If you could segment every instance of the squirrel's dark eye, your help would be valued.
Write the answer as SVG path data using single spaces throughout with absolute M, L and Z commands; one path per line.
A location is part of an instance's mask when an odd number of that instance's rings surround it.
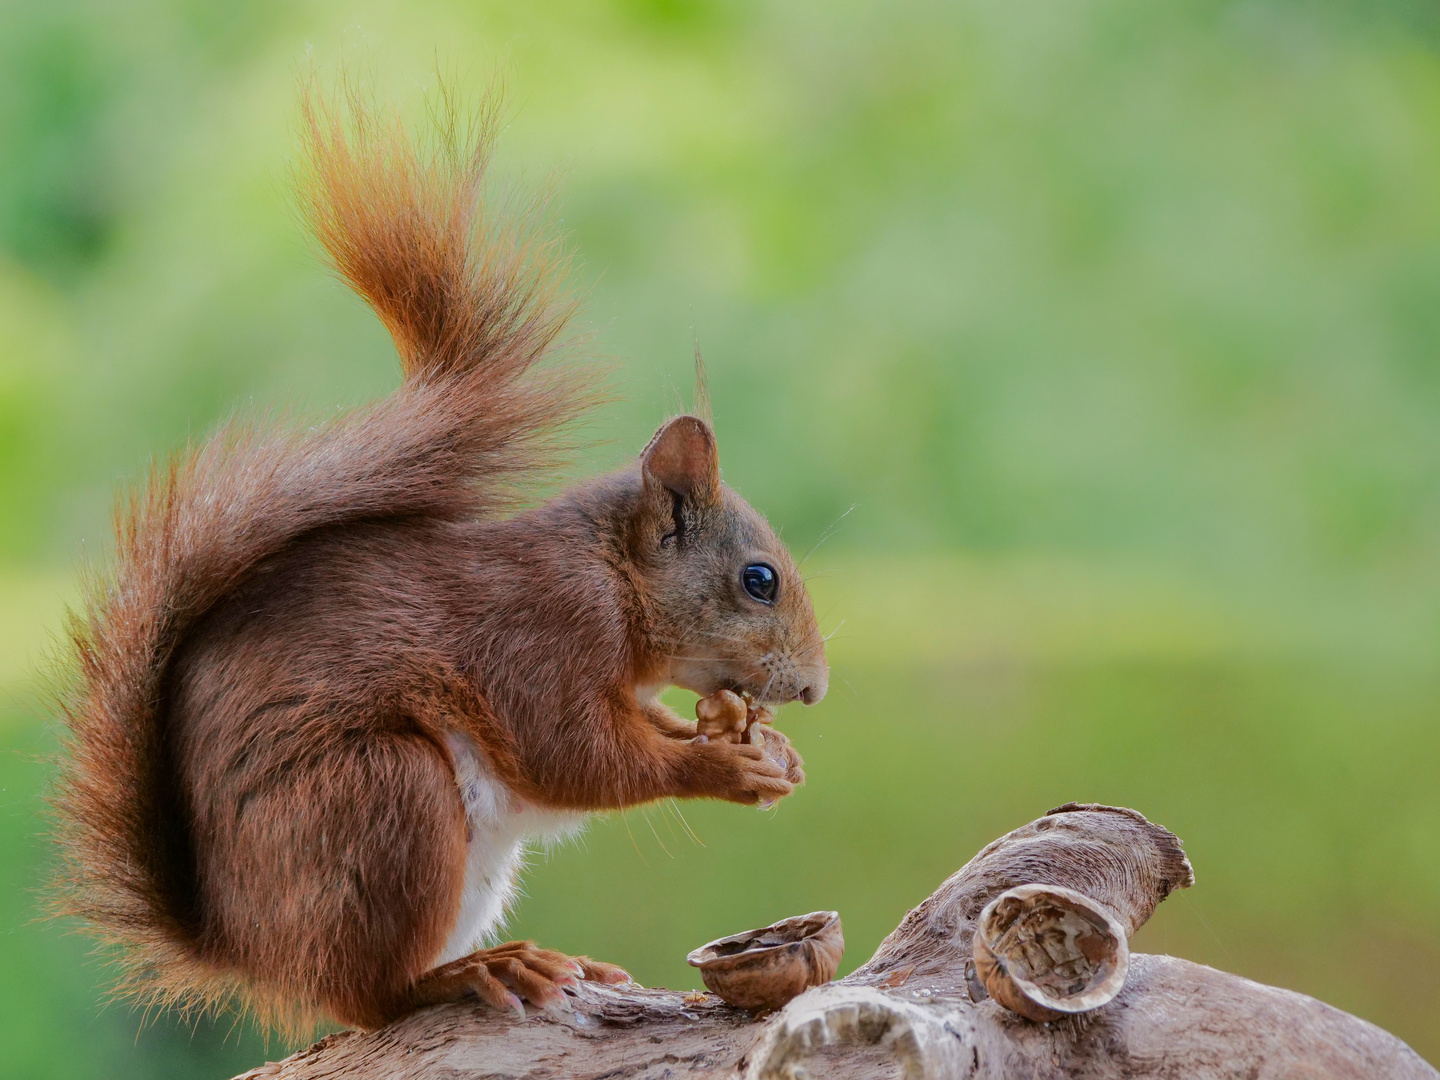
M 769 564 L 758 563 L 746 566 L 742 572 L 741 583 L 748 595 L 761 603 L 770 604 L 775 601 L 779 583 L 777 572 Z

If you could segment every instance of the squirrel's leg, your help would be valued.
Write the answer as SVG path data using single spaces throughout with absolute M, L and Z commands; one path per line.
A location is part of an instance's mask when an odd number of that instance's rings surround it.
M 343 1023 L 371 1027 L 384 1022 L 439 955 L 459 911 L 466 856 L 466 822 L 449 761 L 438 745 L 402 718 L 367 718 L 340 702 L 322 708 L 267 711 L 242 742 L 191 754 L 187 771 L 196 820 L 193 832 L 205 959 L 242 976 L 266 999 L 303 1012 L 321 1010 Z
M 671 739 L 686 740 L 695 738 L 697 734 L 697 722 L 687 721 L 662 704 L 654 702 L 641 705 L 641 714 L 663 735 Z

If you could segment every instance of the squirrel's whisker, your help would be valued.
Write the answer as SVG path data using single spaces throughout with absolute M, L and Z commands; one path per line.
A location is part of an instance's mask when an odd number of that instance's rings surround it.
M 820 537 L 798 562 L 796 566 L 803 566 L 810 556 L 837 531 L 844 519 L 855 509 L 857 504 L 852 504 L 844 511 L 825 529 Z

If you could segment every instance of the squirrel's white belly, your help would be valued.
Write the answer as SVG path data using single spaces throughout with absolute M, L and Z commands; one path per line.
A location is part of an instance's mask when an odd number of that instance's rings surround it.
M 446 734 L 455 765 L 456 780 L 467 815 L 468 833 L 465 877 L 459 913 L 443 949 L 434 962 L 437 966 L 481 948 L 503 920 L 516 894 L 518 873 L 522 869 L 527 842 L 551 843 L 574 835 L 584 826 L 585 813 L 546 810 L 522 804 L 496 776 L 474 742 L 459 732 Z

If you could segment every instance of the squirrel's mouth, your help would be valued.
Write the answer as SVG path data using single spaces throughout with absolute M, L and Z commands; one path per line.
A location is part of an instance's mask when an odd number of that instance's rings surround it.
M 705 664 L 670 669 L 670 681 L 703 697 L 725 690 L 740 696 L 751 708 L 775 710 L 793 702 L 812 704 L 824 695 L 823 680 L 813 685 L 790 677 L 778 677 L 759 665 L 752 668 L 747 664 Z
M 770 693 L 761 694 L 740 685 L 724 687 L 743 699 L 750 708 L 763 708 L 773 710 L 793 702 L 810 703 L 806 696 L 807 691 L 802 689 L 787 696 L 783 696 Z

